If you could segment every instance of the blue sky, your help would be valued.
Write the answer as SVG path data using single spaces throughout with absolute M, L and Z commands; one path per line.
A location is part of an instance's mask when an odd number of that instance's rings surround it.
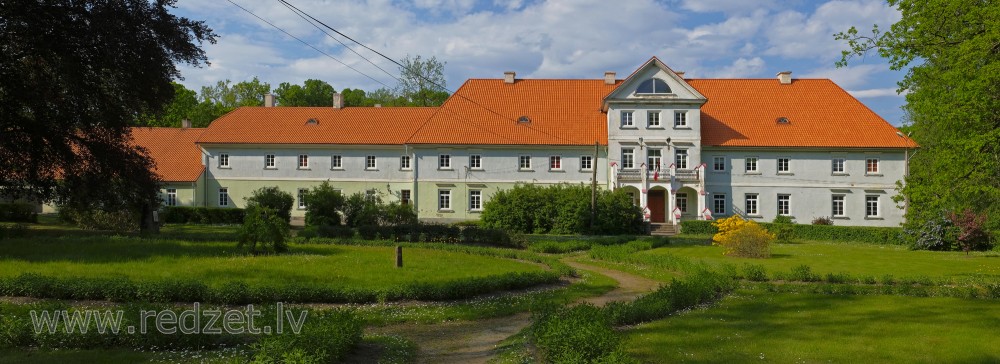
M 899 13 L 882 1 L 732 0 L 428 0 L 399 1 L 385 0 L 355 1 L 289 0 L 294 5 L 344 33 L 397 60 L 409 55 L 433 56 L 444 62 L 448 89 L 455 90 L 468 78 L 501 78 L 504 71 L 516 71 L 519 78 L 601 78 L 605 71 L 615 71 L 622 79 L 654 55 L 675 70 L 686 72 L 687 78 L 770 78 L 780 71 L 791 70 L 794 78 L 831 78 L 895 126 L 902 123 L 904 98 L 895 92 L 903 73 L 889 70 L 889 66 L 874 54 L 839 69 L 834 66 L 846 44 L 833 39 L 833 34 L 857 25 L 864 33 L 874 24 L 886 27 L 899 19 Z M 185 86 L 196 90 L 224 79 L 238 81 L 257 77 L 275 87 L 280 82 L 300 83 L 309 78 L 325 80 L 339 90 L 348 87 L 368 90 L 397 85 L 395 80 L 313 27 L 276 0 L 232 0 L 363 73 L 359 73 L 287 36 L 226 1 L 179 0 L 176 14 L 205 21 L 220 35 L 217 44 L 204 46 L 212 65 L 200 68 L 182 67 Z M 394 65 L 358 47 L 358 52 L 392 74 L 398 73 Z

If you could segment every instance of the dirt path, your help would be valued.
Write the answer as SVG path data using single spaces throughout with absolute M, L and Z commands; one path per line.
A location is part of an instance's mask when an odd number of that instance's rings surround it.
M 485 363 L 492 357 L 494 347 L 501 341 L 519 332 L 531 324 L 531 314 L 526 312 L 511 316 L 473 321 L 460 321 L 435 324 L 407 324 L 370 328 L 368 332 L 398 335 L 406 338 L 416 343 L 419 349 L 417 363 Z M 618 288 L 599 296 L 584 298 L 575 303 L 585 302 L 601 306 L 613 301 L 629 300 L 658 287 L 658 282 L 619 271 L 590 265 L 567 259 L 561 260 L 576 269 L 597 272 L 618 281 Z

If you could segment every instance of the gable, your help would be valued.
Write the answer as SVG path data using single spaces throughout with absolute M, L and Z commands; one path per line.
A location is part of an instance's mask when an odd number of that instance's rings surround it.
M 696 102 L 703 103 L 706 99 L 700 92 L 689 84 L 663 63 L 654 57 L 649 60 L 621 83 L 615 90 L 605 97 L 605 106 L 612 102 L 654 102 L 661 103 L 676 100 L 686 103 Z M 663 90 L 664 85 L 668 90 Z

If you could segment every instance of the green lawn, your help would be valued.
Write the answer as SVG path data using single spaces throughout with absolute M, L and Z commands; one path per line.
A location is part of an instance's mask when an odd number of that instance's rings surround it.
M 234 279 L 252 285 L 281 286 L 291 282 L 302 285 L 321 285 L 333 288 L 363 288 L 367 290 L 385 289 L 413 282 L 440 282 L 469 277 L 483 277 L 512 272 L 537 272 L 544 269 L 537 265 L 506 259 L 438 250 L 414 248 L 404 248 L 404 268 L 394 268 L 394 252 L 392 247 L 376 247 L 325 245 L 292 245 L 290 253 L 278 256 L 249 256 L 238 254 L 234 242 L 197 242 L 106 237 L 48 239 L 17 239 L 0 241 L 0 277 L 16 276 L 23 273 L 35 273 L 56 277 L 95 277 L 106 278 L 122 276 L 133 280 L 194 279 L 213 287 Z
M 1000 346 L 993 343 L 1000 320 L 1000 312 L 995 301 L 948 298 L 921 298 L 890 296 L 836 296 L 809 294 L 778 294 L 763 292 L 738 291 L 709 308 L 693 310 L 670 318 L 638 326 L 627 331 L 629 352 L 644 361 L 660 363 L 679 362 L 733 363 L 744 362 L 807 363 L 829 362 L 848 363 L 977 363 L 1000 362 Z
M 763 265 L 769 271 L 787 272 L 800 265 L 809 265 L 814 273 L 848 273 L 852 276 L 876 276 L 892 275 L 898 278 L 925 276 L 935 278 L 963 277 L 973 275 L 1000 280 L 1000 252 L 975 252 L 968 256 L 962 252 L 912 251 L 903 246 L 816 243 L 774 244 L 771 249 L 772 257 L 768 259 L 739 258 L 724 256 L 721 247 L 709 245 L 709 237 L 680 236 L 672 239 L 670 245 L 636 254 L 653 255 L 672 254 L 706 262 L 713 265 L 727 263 L 741 266 L 746 263 Z

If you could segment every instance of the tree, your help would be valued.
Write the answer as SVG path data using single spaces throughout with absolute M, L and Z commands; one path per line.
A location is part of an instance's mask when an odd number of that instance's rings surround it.
M 243 224 L 239 232 L 239 238 L 238 247 L 246 249 L 253 254 L 273 254 L 286 252 L 288 247 L 285 241 L 289 234 L 289 227 L 287 222 L 280 216 L 276 210 L 265 206 L 256 205 L 247 207 Z
M 369 93 L 364 106 L 373 106 L 377 105 L 384 106 L 405 106 L 406 104 L 405 100 L 394 91 L 386 88 L 380 88 Z
M 274 91 L 277 101 L 280 106 L 295 106 L 328 107 L 332 106 L 332 97 L 335 91 L 331 85 L 323 81 L 314 79 L 308 79 L 301 85 L 293 85 L 286 82 L 281 83 Z
M 939 217 L 941 211 L 962 211 L 966 208 L 986 214 L 989 230 L 1000 232 L 1000 178 L 1000 57 L 1000 3 L 975 0 L 890 0 L 889 4 L 900 10 L 902 18 L 885 31 L 876 26 L 870 35 L 861 35 L 855 27 L 836 35 L 837 39 L 848 41 L 849 50 L 844 51 L 838 66 L 844 66 L 852 58 L 873 51 L 888 60 L 892 70 L 909 69 L 899 85 L 899 92 L 907 92 L 905 110 L 909 117 L 913 139 L 920 143 L 920 149 L 910 160 L 910 173 L 900 191 L 909 199 L 907 226 L 918 228 Z
M 340 93 L 343 95 L 344 104 L 346 107 L 373 106 L 367 103 L 368 100 L 365 91 L 360 89 L 354 89 L 346 88 Z
M 337 225 L 341 225 L 341 217 L 339 212 L 343 207 L 345 199 L 341 192 L 334 189 L 326 180 L 321 184 L 311 189 L 304 197 L 306 204 L 306 224 L 310 226 Z
M 191 118 L 196 107 L 198 106 L 197 93 L 176 82 L 172 82 L 174 89 L 174 95 L 171 101 L 165 107 L 162 113 L 154 115 L 146 115 L 140 118 L 137 122 L 138 126 L 166 127 L 180 127 L 182 120 Z
M 265 94 L 269 93 L 271 89 L 270 84 L 261 82 L 256 76 L 251 80 L 232 84 L 231 80 L 218 81 L 215 86 L 202 86 L 200 96 L 203 102 L 207 101 L 220 106 L 228 112 L 238 107 L 245 106 L 261 106 L 263 103 L 263 98 Z
M 286 224 L 290 222 L 291 218 L 291 212 L 294 202 L 294 197 L 288 192 L 281 191 L 277 186 L 272 187 L 262 187 L 254 191 L 251 196 L 245 199 L 247 203 L 246 207 L 257 206 L 266 207 L 272 209 L 284 220 Z
M 445 63 L 439 61 L 434 57 L 425 59 L 418 55 L 413 57 L 408 56 L 402 60 L 402 67 L 400 67 L 400 85 L 401 95 L 406 101 L 409 106 L 440 106 L 448 97 L 443 69 Z
M 151 215 L 150 211 L 159 203 L 157 177 L 151 172 L 152 162 L 145 151 L 131 143 L 130 126 L 139 115 L 152 115 L 162 111 L 176 93 L 170 81 L 181 77 L 175 63 L 181 62 L 196 65 L 206 62 L 205 53 L 198 46 L 206 41 L 214 43 L 216 35 L 204 23 L 169 14 L 175 1 L 122 0 L 118 1 L 78 0 L 55 0 L 51 1 L 26 1 L 0 6 L 0 188 L 4 193 L 51 201 L 57 199 L 65 204 L 83 208 L 126 209 Z M 141 227 L 151 227 L 151 220 L 146 219 Z

